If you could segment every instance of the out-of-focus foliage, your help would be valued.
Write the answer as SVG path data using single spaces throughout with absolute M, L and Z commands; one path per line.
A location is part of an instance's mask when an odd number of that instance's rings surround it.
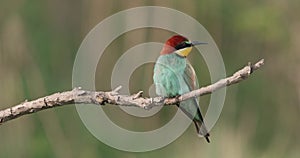
M 298 72 L 300 67 L 300 1 L 287 0 L 261 1 L 233 0 L 228 1 L 206 0 L 202 1 L 192 0 L 140 1 L 136 0 L 110 1 L 88 0 L 50 0 L 46 1 L 34 0 L 1 0 L 0 5 L 0 105 L 1 109 L 20 103 L 26 99 L 31 100 L 58 91 L 68 90 L 72 88 L 72 67 L 78 47 L 85 36 L 97 23 L 116 12 L 133 7 L 151 5 L 170 7 L 186 13 L 195 18 L 208 30 L 216 41 L 222 53 L 228 74 L 232 73 L 249 61 L 256 61 L 264 57 L 266 65 L 246 81 L 228 88 L 226 100 L 221 116 L 211 133 L 212 143 L 208 145 L 204 140 L 196 138 L 194 127 L 190 127 L 180 138 L 166 147 L 155 151 L 143 153 L 133 153 L 123 152 L 106 146 L 91 135 L 84 126 L 78 116 L 74 106 L 69 106 L 53 109 L 22 117 L 0 126 L 0 157 L 59 157 L 63 158 L 74 157 L 210 157 L 250 157 L 300 157 L 300 125 L 300 76 Z M 110 75 L 114 64 L 123 52 L 137 44 L 151 41 L 164 42 L 172 33 L 157 29 L 139 29 L 127 33 L 115 40 L 106 50 L 97 70 L 97 89 L 102 90 L 110 90 Z M 164 109 L 155 117 L 147 119 L 139 119 L 126 114 L 116 107 L 106 106 L 106 111 L 115 122 L 129 129 L 139 129 L 150 130 L 161 126 L 170 119 L 169 113 L 175 109 Z M 152 71 L 153 65 L 148 64 L 134 71 L 130 85 L 131 92 L 148 89 L 152 82 Z M 202 57 L 193 54 L 190 58 L 193 63 L 203 85 L 210 83 L 209 73 Z M 201 101 L 205 105 L 209 100 L 209 96 L 205 96 Z

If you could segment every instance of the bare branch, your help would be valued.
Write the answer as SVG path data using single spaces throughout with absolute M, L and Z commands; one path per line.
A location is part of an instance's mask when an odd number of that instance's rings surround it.
M 141 91 L 135 94 L 131 95 L 122 95 L 118 93 L 121 88 L 121 85 L 112 91 L 108 92 L 96 91 L 91 91 L 83 90 L 79 87 L 72 90 L 54 94 L 31 101 L 26 101 L 20 104 L 0 111 L 0 124 L 27 114 L 35 113 L 36 112 L 47 109 L 66 105 L 71 104 L 92 104 L 103 105 L 108 104 L 124 106 L 133 106 L 142 108 L 146 109 L 150 109 L 155 106 L 172 105 L 188 99 L 194 97 L 205 95 L 213 92 L 224 87 L 237 83 L 249 77 L 252 72 L 260 68 L 264 63 L 264 58 L 253 65 L 249 64 L 235 73 L 231 76 L 224 79 L 222 79 L 215 83 L 187 93 L 175 98 L 162 98 L 164 97 L 146 98 L 142 97 L 143 92 Z

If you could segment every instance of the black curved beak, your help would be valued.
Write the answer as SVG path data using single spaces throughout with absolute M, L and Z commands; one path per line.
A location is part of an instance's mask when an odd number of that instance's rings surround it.
M 208 44 L 207 42 L 202 42 L 196 41 L 192 41 L 191 44 L 193 46 L 197 45 Z

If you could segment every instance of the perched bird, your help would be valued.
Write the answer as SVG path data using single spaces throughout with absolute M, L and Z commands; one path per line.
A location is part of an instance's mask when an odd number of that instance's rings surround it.
M 166 41 L 164 45 L 156 62 L 154 69 L 154 73 L 153 78 L 156 89 L 156 94 L 165 97 L 175 97 L 182 94 L 189 92 L 198 88 L 195 72 L 191 64 L 187 60 L 186 58 L 191 51 L 193 46 L 203 44 L 207 44 L 202 42 L 193 42 L 188 40 L 187 38 L 180 35 L 174 35 Z M 197 132 L 198 136 L 204 136 L 208 142 L 210 142 L 209 137 L 210 136 L 205 126 L 198 102 L 198 99 L 195 97 L 182 102 L 177 105 L 190 119 L 192 119 L 195 125 Z

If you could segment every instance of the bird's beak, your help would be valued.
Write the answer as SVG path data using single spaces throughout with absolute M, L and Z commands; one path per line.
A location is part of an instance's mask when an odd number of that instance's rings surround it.
M 196 41 L 192 41 L 191 44 L 193 46 L 197 45 L 208 44 L 207 42 L 202 42 Z

